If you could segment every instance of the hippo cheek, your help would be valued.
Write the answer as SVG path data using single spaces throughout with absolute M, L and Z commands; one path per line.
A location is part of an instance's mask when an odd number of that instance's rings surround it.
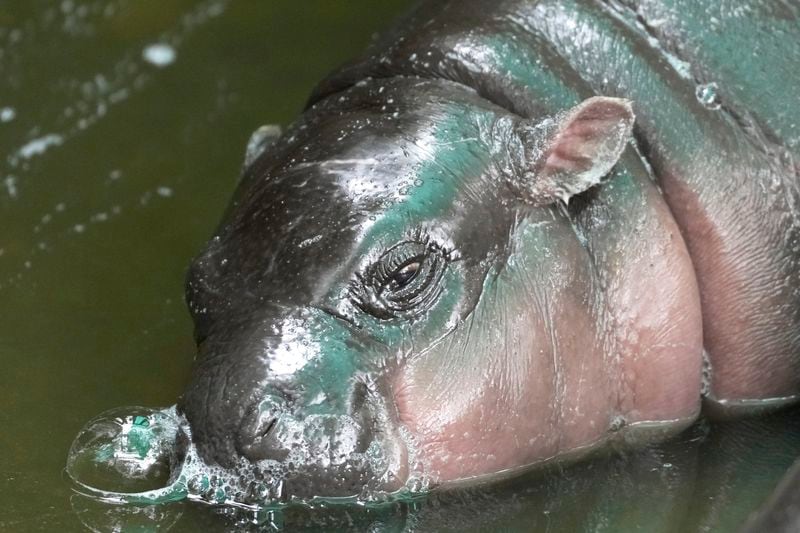
M 570 226 L 556 211 L 536 210 L 517 228 L 514 244 L 504 265 L 493 269 L 487 275 L 474 309 L 447 336 L 411 357 L 397 369 L 392 381 L 400 422 L 407 427 L 416 445 L 417 459 L 435 482 L 444 483 L 516 469 L 599 444 L 606 436 L 610 423 L 619 412 L 619 363 L 609 346 L 596 277 L 587 255 Z
M 484 383 L 461 384 L 469 394 L 460 394 L 449 391 L 436 394 L 427 386 L 417 382 L 425 379 L 407 371 L 398 381 L 396 399 L 398 410 L 402 422 L 408 430 L 414 446 L 414 467 L 422 472 L 434 485 L 441 485 L 514 467 L 527 452 L 524 447 L 529 444 L 529 438 L 524 438 L 524 443 L 519 441 L 521 435 L 544 432 L 540 426 L 518 416 L 518 411 L 505 405 L 501 391 Z
M 508 314 L 520 321 L 503 324 L 483 321 L 479 315 L 435 349 L 412 360 L 399 371 L 394 382 L 396 403 L 401 423 L 408 429 L 415 446 L 417 467 L 422 469 L 434 483 L 441 484 L 522 468 L 592 443 L 607 425 L 608 414 L 613 405 L 607 375 L 594 341 L 594 325 L 585 309 L 572 304 L 562 304 L 539 315 L 534 305 L 527 312 L 511 308 Z M 569 332 L 554 332 L 550 326 L 549 312 L 559 317 L 572 316 Z

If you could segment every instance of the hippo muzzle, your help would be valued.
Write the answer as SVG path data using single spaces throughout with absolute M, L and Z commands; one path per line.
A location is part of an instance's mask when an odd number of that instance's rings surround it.
M 192 380 L 179 405 L 190 425 L 199 454 L 210 463 L 253 477 L 280 478 L 269 496 L 280 501 L 289 498 L 309 499 L 321 495 L 335 497 L 359 495 L 365 490 L 393 492 L 407 481 L 406 452 L 394 418 L 378 383 L 371 381 L 366 369 L 355 366 L 356 358 L 342 358 L 342 354 L 366 349 L 366 344 L 343 336 L 340 319 L 315 309 L 290 311 L 284 308 L 265 306 L 266 312 L 275 315 L 245 327 L 227 327 L 223 341 L 213 335 L 201 343 L 200 354 Z

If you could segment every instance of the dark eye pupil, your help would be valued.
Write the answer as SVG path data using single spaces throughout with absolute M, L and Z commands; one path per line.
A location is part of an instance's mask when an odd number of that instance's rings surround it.
M 392 279 L 398 287 L 403 287 L 413 280 L 419 270 L 420 266 L 420 262 L 412 262 L 399 269 L 393 274 Z

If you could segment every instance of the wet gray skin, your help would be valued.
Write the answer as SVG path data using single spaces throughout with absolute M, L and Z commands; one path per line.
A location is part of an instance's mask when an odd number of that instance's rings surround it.
M 580 455 L 616 438 L 639 442 L 677 432 L 698 416 L 702 391 L 711 406 L 729 412 L 792 403 L 798 393 L 800 329 L 796 106 L 775 106 L 767 84 L 797 85 L 798 39 L 788 39 L 789 60 L 768 49 L 752 77 L 720 48 L 696 46 L 722 38 L 705 32 L 677 2 L 428 2 L 423 4 L 363 57 L 325 79 L 312 97 L 308 110 L 280 137 L 253 143 L 242 181 L 217 233 L 189 269 L 186 296 L 195 321 L 199 352 L 190 383 L 178 406 L 189 422 L 194 445 L 205 462 L 235 473 L 276 478 L 268 498 L 344 497 L 469 482 L 514 472 L 541 462 Z M 722 2 L 718 22 L 736 31 L 740 50 L 772 28 L 797 37 L 797 11 Z M 747 12 L 760 13 L 749 27 Z
M 407 359 L 436 348 L 467 322 L 479 303 L 487 279 L 503 269 L 512 248 L 511 238 L 529 208 L 512 176 L 523 171 L 528 159 L 546 154 L 536 145 L 523 142 L 536 126 L 540 138 L 554 134 L 555 120 L 534 126 L 453 83 L 411 79 L 364 83 L 317 105 L 248 168 L 227 216 L 206 250 L 192 263 L 187 284 L 188 303 L 195 319 L 200 354 L 180 408 L 187 416 L 201 457 L 226 467 L 235 467 L 240 456 L 255 464 L 266 459 L 295 462 L 298 471 L 280 490 L 299 498 L 360 494 L 364 488 L 395 491 L 408 481 L 410 465 L 406 443 L 400 435 L 394 376 Z M 632 118 L 627 103 L 599 100 L 587 109 L 615 114 L 607 127 L 614 136 L 597 161 L 596 179 L 609 169 L 624 145 Z M 351 458 L 351 453 L 383 454 L 383 471 Z M 296 436 L 313 425 L 313 441 Z M 545 208 L 539 216 L 548 219 L 558 215 Z M 556 198 L 531 190 L 549 204 Z

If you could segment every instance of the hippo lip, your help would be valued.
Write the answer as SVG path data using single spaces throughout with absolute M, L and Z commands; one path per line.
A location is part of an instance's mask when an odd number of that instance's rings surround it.
M 335 447 L 336 437 L 311 441 L 297 440 L 295 449 L 284 450 L 279 459 L 268 459 L 252 460 L 243 458 L 237 471 L 244 471 L 247 478 L 266 480 L 266 487 L 253 492 L 252 488 L 241 487 L 245 503 L 268 504 L 283 502 L 340 501 L 352 498 L 360 500 L 380 500 L 384 495 L 403 489 L 408 479 L 408 455 L 406 445 L 392 432 L 378 432 L 361 450 L 348 452 Z M 305 426 L 307 434 L 324 427 L 333 428 L 337 422 L 349 427 L 353 422 L 345 418 L 341 420 L 324 417 L 310 417 L 301 421 L 292 420 L 275 422 L 274 427 L 284 426 L 288 433 Z M 333 434 L 340 435 L 346 432 L 335 430 Z

